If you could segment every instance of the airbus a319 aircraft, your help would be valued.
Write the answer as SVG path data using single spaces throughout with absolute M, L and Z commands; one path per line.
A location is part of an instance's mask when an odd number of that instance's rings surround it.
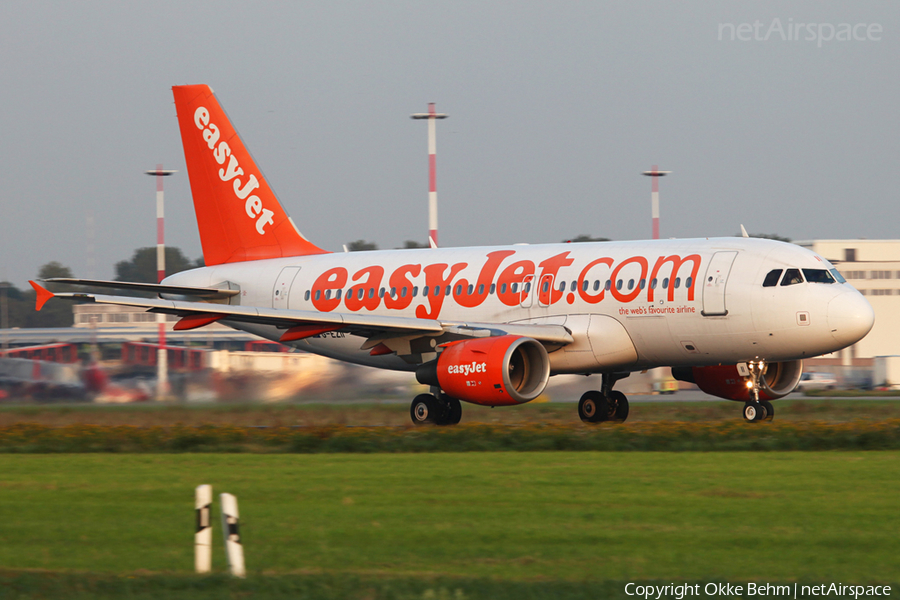
M 827 260 L 797 245 L 761 239 L 727 238 L 414 249 L 329 254 L 305 238 L 285 212 L 208 85 L 191 85 L 172 88 L 206 266 L 168 276 L 160 285 L 71 279 L 50 281 L 157 293 L 152 299 L 113 295 L 49 292 L 35 282 L 39 307 L 53 296 L 135 307 L 178 316 L 177 330 L 193 329 L 216 322 L 306 351 L 362 365 L 410 372 L 432 392 L 414 397 L 409 411 L 414 424 L 455 424 L 461 420 L 461 401 L 490 406 L 520 405 L 539 397 L 553 374 L 600 374 L 599 390 L 586 391 L 578 403 L 578 415 L 584 422 L 625 421 L 629 402 L 614 384 L 631 373 L 661 366 L 671 367 L 674 378 L 695 383 L 706 393 L 743 403 L 743 417 L 750 422 L 773 418 L 772 400 L 792 392 L 801 376 L 803 359 L 837 351 L 862 339 L 874 325 L 873 308 Z

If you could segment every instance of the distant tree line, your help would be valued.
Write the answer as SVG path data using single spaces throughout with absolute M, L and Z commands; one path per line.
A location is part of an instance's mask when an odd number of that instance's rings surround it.
M 346 244 L 346 249 L 351 252 L 360 251 L 368 251 L 377 250 L 378 246 L 376 242 L 371 242 L 360 239 Z M 428 248 L 430 246 L 426 243 L 423 243 L 413 240 L 406 240 L 400 249 Z
M 346 249 L 351 252 L 358 251 L 369 251 L 378 249 L 377 243 L 360 239 L 346 244 Z M 586 234 L 581 234 L 571 239 L 563 240 L 563 243 L 598 242 L 603 242 L 610 241 L 610 238 L 600 237 L 596 237 Z M 404 249 L 426 248 L 430 247 L 428 243 L 423 243 L 413 240 L 407 240 L 402 247 Z
M 23 290 L 8 282 L 0 282 L 0 304 L 6 303 L 6 322 L 0 325 L 12 328 L 41 328 L 68 327 L 73 325 L 72 301 L 50 301 L 39 312 L 35 310 L 36 292 L 30 288 Z M 116 275 L 115 280 L 148 283 L 157 283 L 156 246 L 136 249 L 131 259 L 118 262 L 115 266 Z M 192 261 L 185 256 L 178 247 L 166 247 L 166 274 L 169 275 L 192 268 L 203 266 L 203 258 Z M 70 268 L 56 261 L 41 266 L 36 279 L 67 278 L 75 277 Z M 84 287 L 63 286 L 50 284 L 46 287 L 52 291 L 92 291 Z M 109 293 L 109 290 L 95 290 L 101 293 Z M 2 320 L 2 306 L 0 306 L 0 320 Z
M 756 233 L 750 233 L 748 237 L 767 239 L 785 242 L 789 243 L 792 241 L 790 238 L 781 236 L 776 234 Z M 737 235 L 740 236 L 740 234 Z
M 589 235 L 585 234 L 580 234 L 574 238 L 567 240 L 563 240 L 564 243 L 572 243 L 595 242 L 603 242 L 612 241 L 608 238 L 602 237 L 593 237 Z

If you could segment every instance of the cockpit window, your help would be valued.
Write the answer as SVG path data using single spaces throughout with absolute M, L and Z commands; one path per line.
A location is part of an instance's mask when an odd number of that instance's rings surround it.
M 787 286 L 796 284 L 803 283 L 803 279 L 800 272 L 800 269 L 787 269 L 781 283 L 781 286 Z
M 767 274 L 763 283 L 763 287 L 772 287 L 777 285 L 780 277 L 783 271 L 782 269 L 776 269 L 771 271 Z
M 803 274 L 808 282 L 813 283 L 835 283 L 835 279 L 829 271 L 824 269 L 803 269 Z
M 830 272 L 837 281 L 839 283 L 846 283 L 845 279 L 839 272 L 836 268 L 831 268 Z

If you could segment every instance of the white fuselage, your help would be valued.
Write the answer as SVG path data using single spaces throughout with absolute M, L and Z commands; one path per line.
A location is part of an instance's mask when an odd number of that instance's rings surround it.
M 658 366 L 697 366 L 763 359 L 770 362 L 801 359 L 833 352 L 858 341 L 872 327 L 872 308 L 850 284 L 807 281 L 789 285 L 762 286 L 767 274 L 779 268 L 830 272 L 834 268 L 815 253 L 792 244 L 749 238 L 700 239 L 399 250 L 317 255 L 230 263 L 178 273 L 167 278 L 164 284 L 211 287 L 227 282 L 241 290 L 231 304 L 325 312 L 389 315 L 435 319 L 443 323 L 523 323 L 564 325 L 576 341 L 549 354 L 553 373 L 582 373 L 637 370 Z M 397 354 L 374 356 L 360 347 L 367 339 L 337 331 L 292 343 L 295 347 L 347 361 L 390 369 L 413 370 L 416 363 Z M 221 322 L 277 341 L 284 331 L 271 326 Z M 429 358 L 419 348 L 418 359 Z

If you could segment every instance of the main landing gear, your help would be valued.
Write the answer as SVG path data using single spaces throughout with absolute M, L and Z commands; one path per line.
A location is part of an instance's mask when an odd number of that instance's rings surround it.
M 583 394 L 578 405 L 578 414 L 582 421 L 588 423 L 594 423 L 608 421 L 624 423 L 629 413 L 629 406 L 626 396 L 621 392 L 610 389 L 616 381 L 627 376 L 627 374 L 603 374 L 600 391 L 588 391 Z
M 742 413 L 745 420 L 749 422 L 757 422 L 767 420 L 771 421 L 774 417 L 774 408 L 771 402 L 765 400 L 759 401 L 760 380 L 766 372 L 766 365 L 764 361 L 752 362 L 747 363 L 748 376 L 747 386 L 750 390 L 751 400 L 745 403 Z
M 458 424 L 461 418 L 461 406 L 460 401 L 439 392 L 436 394 L 421 394 L 415 397 L 410 406 L 410 413 L 412 421 L 415 425 L 433 424 L 438 425 L 453 425 Z

